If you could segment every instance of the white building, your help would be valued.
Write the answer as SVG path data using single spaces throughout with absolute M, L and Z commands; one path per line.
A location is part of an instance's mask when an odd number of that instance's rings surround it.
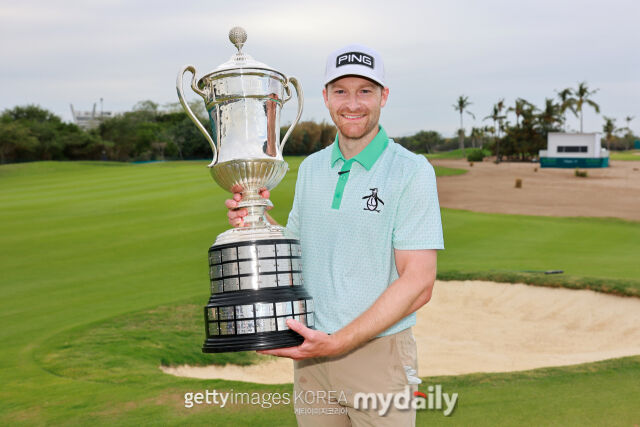
M 71 103 L 70 106 L 72 114 L 75 124 L 84 130 L 88 130 L 96 128 L 100 125 L 100 123 L 106 119 L 113 117 L 112 112 L 110 111 L 102 111 L 102 100 L 101 98 L 101 111 L 96 113 L 96 104 L 94 103 L 92 111 L 76 111 Z
M 539 150 L 539 155 L 541 167 L 572 168 L 585 168 L 608 167 L 609 157 L 609 153 L 601 144 L 601 137 L 600 133 L 548 133 L 548 139 L 547 150 Z

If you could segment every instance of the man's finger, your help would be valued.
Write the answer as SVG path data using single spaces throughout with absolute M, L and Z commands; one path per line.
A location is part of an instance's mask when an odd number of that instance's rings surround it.
M 242 218 L 246 216 L 247 216 L 248 212 L 247 209 L 242 208 L 244 209 L 234 210 L 228 210 L 227 214 L 230 219 L 238 218 Z
M 309 337 L 313 330 L 307 327 L 302 323 L 296 320 L 292 319 L 288 319 L 286 323 L 290 329 L 296 332 L 305 338 Z
M 289 347 L 285 348 L 266 350 L 259 350 L 258 353 L 263 354 L 281 357 L 286 357 L 295 359 L 300 357 L 298 347 Z
M 266 189 L 261 189 L 260 192 L 261 197 L 267 199 L 270 197 L 270 191 Z
M 242 198 L 242 194 L 240 193 L 234 193 L 233 195 L 233 199 L 237 202 L 241 201 Z
M 228 200 L 225 200 L 225 206 L 230 209 L 233 209 L 237 207 L 238 206 L 238 202 L 234 200 L 230 199 L 226 199 Z

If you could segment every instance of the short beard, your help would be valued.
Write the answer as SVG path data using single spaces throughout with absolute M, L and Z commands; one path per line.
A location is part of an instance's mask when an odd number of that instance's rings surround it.
M 363 132 L 357 135 L 352 135 L 345 131 L 338 125 L 339 121 L 334 116 L 332 118 L 341 135 L 349 139 L 354 140 L 359 140 L 369 134 L 373 129 L 377 129 L 379 125 L 379 115 L 377 120 L 373 121 L 370 126 L 364 129 Z M 338 116 L 339 119 L 339 113 Z

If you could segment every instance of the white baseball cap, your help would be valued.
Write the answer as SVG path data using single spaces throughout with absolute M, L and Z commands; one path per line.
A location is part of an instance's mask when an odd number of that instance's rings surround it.
M 374 81 L 384 87 L 384 64 L 380 55 L 377 51 L 365 46 L 356 44 L 352 44 L 344 47 L 333 52 L 328 56 L 326 66 L 324 84 L 325 85 L 338 78 L 348 75 L 354 75 L 364 77 Z

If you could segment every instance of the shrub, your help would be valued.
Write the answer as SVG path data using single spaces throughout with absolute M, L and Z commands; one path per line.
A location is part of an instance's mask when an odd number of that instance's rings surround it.
M 482 149 L 472 149 L 467 151 L 467 160 L 471 162 L 476 161 L 482 161 L 485 156 L 485 154 Z

